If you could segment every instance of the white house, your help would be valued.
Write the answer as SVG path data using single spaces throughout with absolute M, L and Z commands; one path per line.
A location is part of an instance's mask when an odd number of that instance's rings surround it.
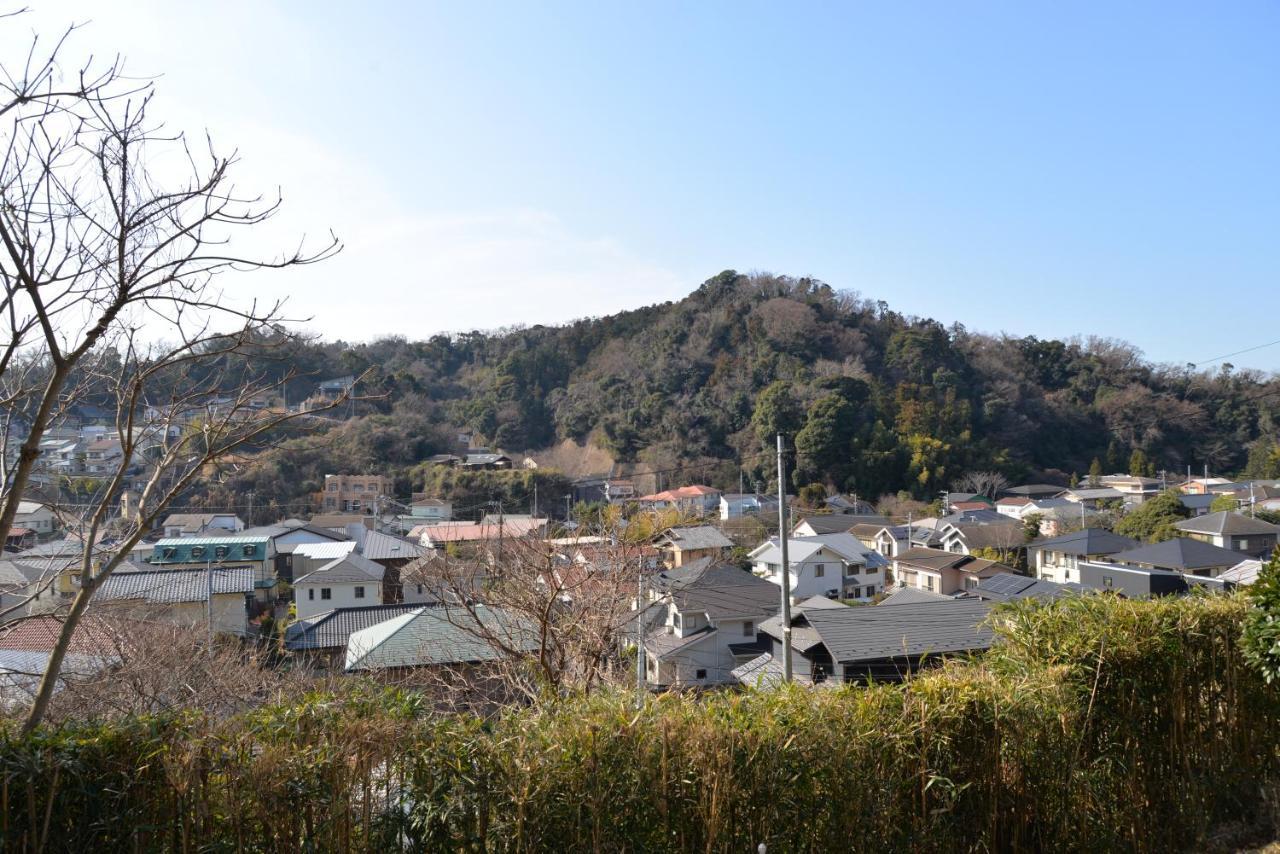
M 727 520 L 737 518 L 747 515 L 757 515 L 765 513 L 777 513 L 778 509 L 777 499 L 771 496 L 762 496 L 758 494 L 739 494 L 727 493 L 720 496 L 719 510 L 721 520 Z
M 656 574 L 650 581 L 650 600 L 636 616 L 650 630 L 645 634 L 646 682 L 653 687 L 691 687 L 733 683 L 733 668 L 755 658 L 763 651 L 757 636 L 758 625 L 781 609 L 777 587 L 733 566 L 705 559 Z
M 865 545 L 849 532 L 788 538 L 788 561 L 790 565 L 790 583 L 792 597 L 798 600 L 818 596 L 846 599 L 868 600 L 884 589 L 887 560 Z M 777 585 L 782 585 L 780 545 L 775 538 L 763 543 L 750 553 L 755 574 Z
M 333 559 L 315 570 L 294 580 L 294 600 L 296 607 L 296 618 L 303 619 L 330 609 L 382 604 L 384 567 L 354 552 Z
M 244 530 L 246 524 L 234 513 L 193 513 L 191 514 L 173 514 L 166 518 L 162 524 L 165 538 L 192 537 L 204 536 L 223 532 L 236 533 Z
M 51 508 L 43 503 L 27 500 L 20 500 L 12 526 L 16 528 L 27 528 L 36 532 L 37 536 L 44 538 L 55 531 L 57 527 L 57 517 Z
M 452 503 L 446 500 L 434 498 L 423 498 L 410 503 L 410 515 L 415 520 L 414 524 L 428 524 L 432 522 L 447 521 L 452 519 Z

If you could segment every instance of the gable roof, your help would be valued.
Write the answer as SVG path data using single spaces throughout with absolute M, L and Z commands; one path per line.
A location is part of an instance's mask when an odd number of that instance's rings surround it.
M 395 604 L 340 608 L 326 611 L 296 622 L 288 626 L 285 633 L 285 648 L 292 651 L 345 647 L 350 635 L 354 632 L 423 607 L 422 603 L 412 604 Z
M 1055 537 L 1034 541 L 1027 548 L 1035 550 L 1047 548 L 1051 550 L 1077 556 L 1109 555 L 1136 548 L 1140 545 L 1139 541 L 1119 535 L 1102 528 L 1088 528 Z
M 499 608 L 476 605 L 473 613 L 465 608 L 453 606 L 421 606 L 409 612 L 352 633 L 348 639 L 345 669 L 351 671 L 490 661 L 500 658 L 504 653 L 487 637 L 493 635 L 503 645 L 528 652 L 537 649 L 537 636 L 515 616 Z
M 898 555 L 894 560 L 913 568 L 939 572 L 948 569 L 958 570 L 977 576 L 985 576 L 1012 569 L 995 561 L 927 547 L 914 547 Z
M 1178 522 L 1174 526 L 1182 531 L 1221 536 L 1226 535 L 1275 534 L 1280 533 L 1280 527 L 1234 511 L 1218 511 Z
M 882 516 L 870 515 L 859 515 L 844 513 L 809 514 L 800 518 L 795 527 L 806 525 L 817 534 L 849 532 L 859 525 L 874 525 L 876 530 L 888 524 L 888 519 Z
M 788 538 L 788 561 L 793 564 L 805 562 L 823 548 L 848 561 L 861 563 L 869 567 L 882 567 L 888 565 L 888 561 L 876 551 L 867 547 L 858 538 L 847 532 L 841 532 Z M 750 558 L 770 563 L 781 563 L 781 549 L 777 538 L 771 538 L 755 548 L 750 554 Z
M 0 650 L 39 652 L 50 652 L 56 645 L 64 624 L 64 619 L 51 614 L 26 618 L 0 627 Z M 110 655 L 118 652 L 118 647 L 124 640 L 118 628 L 97 617 L 85 614 L 72 633 L 68 649 L 69 654 Z
M 669 529 L 660 536 L 659 540 L 664 541 L 681 550 L 725 549 L 732 548 L 734 544 L 717 527 L 705 526 L 674 527 Z
M 899 605 L 887 608 L 875 607 L 852 607 L 840 610 L 818 609 L 805 612 L 804 617 L 836 663 L 857 663 L 941 653 L 987 649 L 994 639 L 991 629 L 982 624 L 991 606 L 978 599 L 947 599 L 947 601 Z
M 1027 484 L 1008 488 L 1004 490 L 1007 496 L 1025 496 L 1030 498 L 1049 497 L 1056 497 L 1065 491 L 1065 487 L 1041 483 L 1043 484 Z
M 779 587 L 746 571 L 728 564 L 714 562 L 709 558 L 703 558 L 679 568 L 656 573 L 649 579 L 653 589 L 670 596 L 677 609 L 684 611 L 704 611 L 712 621 L 722 618 L 776 613 L 781 608 Z
M 255 571 L 252 567 L 229 567 L 231 568 L 154 570 L 112 573 L 102 584 L 94 595 L 94 601 L 144 600 L 151 604 L 171 604 L 207 601 L 210 585 L 214 594 L 248 594 L 254 591 Z
M 1118 553 L 1111 556 L 1111 560 L 1118 563 L 1140 564 L 1157 568 L 1179 571 L 1233 566 L 1241 560 L 1240 553 L 1187 537 L 1177 537 L 1163 542 Z
M 877 606 L 893 606 L 907 604 L 925 604 L 949 601 L 952 597 L 914 587 L 904 587 L 893 591 L 877 604 Z
M 420 545 L 407 540 L 360 526 L 349 526 L 348 531 L 359 545 L 360 553 L 370 560 L 375 561 L 418 558 L 426 554 L 428 550 Z
M 691 485 L 663 491 L 641 497 L 637 500 L 641 502 L 675 502 L 711 496 L 721 496 L 721 491 L 707 486 L 699 485 Z
M 338 557 L 294 581 L 294 585 L 309 584 L 382 582 L 385 570 L 383 566 L 356 553 L 350 553 Z

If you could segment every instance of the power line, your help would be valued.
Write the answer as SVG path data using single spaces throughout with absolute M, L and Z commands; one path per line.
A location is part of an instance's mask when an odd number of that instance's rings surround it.
M 1231 357 L 1259 350 L 1278 345 L 1280 345 L 1280 339 L 1235 351 L 1198 362 L 1188 363 L 1196 367 L 1218 362 Z

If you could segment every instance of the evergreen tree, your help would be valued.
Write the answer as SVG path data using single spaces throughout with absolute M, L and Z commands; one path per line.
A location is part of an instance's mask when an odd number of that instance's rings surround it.
M 1115 527 L 1116 533 L 1151 543 L 1161 542 L 1178 536 L 1178 530 L 1174 527 L 1176 523 L 1189 517 L 1189 510 L 1181 503 L 1180 493 L 1174 490 L 1168 490 L 1146 501 L 1124 516 Z
M 1096 487 L 1100 485 L 1103 472 L 1101 463 L 1099 459 L 1095 457 L 1092 461 L 1090 466 L 1088 482 L 1091 487 Z
M 1247 596 L 1252 607 L 1246 618 L 1242 636 L 1242 647 L 1245 658 L 1263 677 L 1268 684 L 1280 679 L 1280 550 L 1277 550 L 1261 569 L 1256 581 L 1247 588 Z

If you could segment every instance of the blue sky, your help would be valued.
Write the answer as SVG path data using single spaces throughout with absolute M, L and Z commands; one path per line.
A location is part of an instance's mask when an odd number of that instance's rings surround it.
M 317 332 L 351 339 L 565 320 L 679 297 L 724 268 L 809 275 L 918 314 L 984 331 L 1048 336 L 1099 335 L 1127 339 L 1159 361 L 1196 362 L 1279 338 L 1280 224 L 1280 8 L 1273 3 L 658 4 L 538 3 L 367 4 L 234 2 L 198 5 L 139 1 L 42 5 L 24 26 L 89 19 L 77 47 L 125 53 L 136 73 L 161 73 L 159 109 L 176 124 L 240 147 L 245 184 L 284 189 L 288 209 L 269 237 L 333 228 L 348 244 L 343 256 L 329 264 L 250 285 L 265 294 L 287 294 Z M 1280 345 L 1232 358 L 1237 367 L 1280 368 Z

